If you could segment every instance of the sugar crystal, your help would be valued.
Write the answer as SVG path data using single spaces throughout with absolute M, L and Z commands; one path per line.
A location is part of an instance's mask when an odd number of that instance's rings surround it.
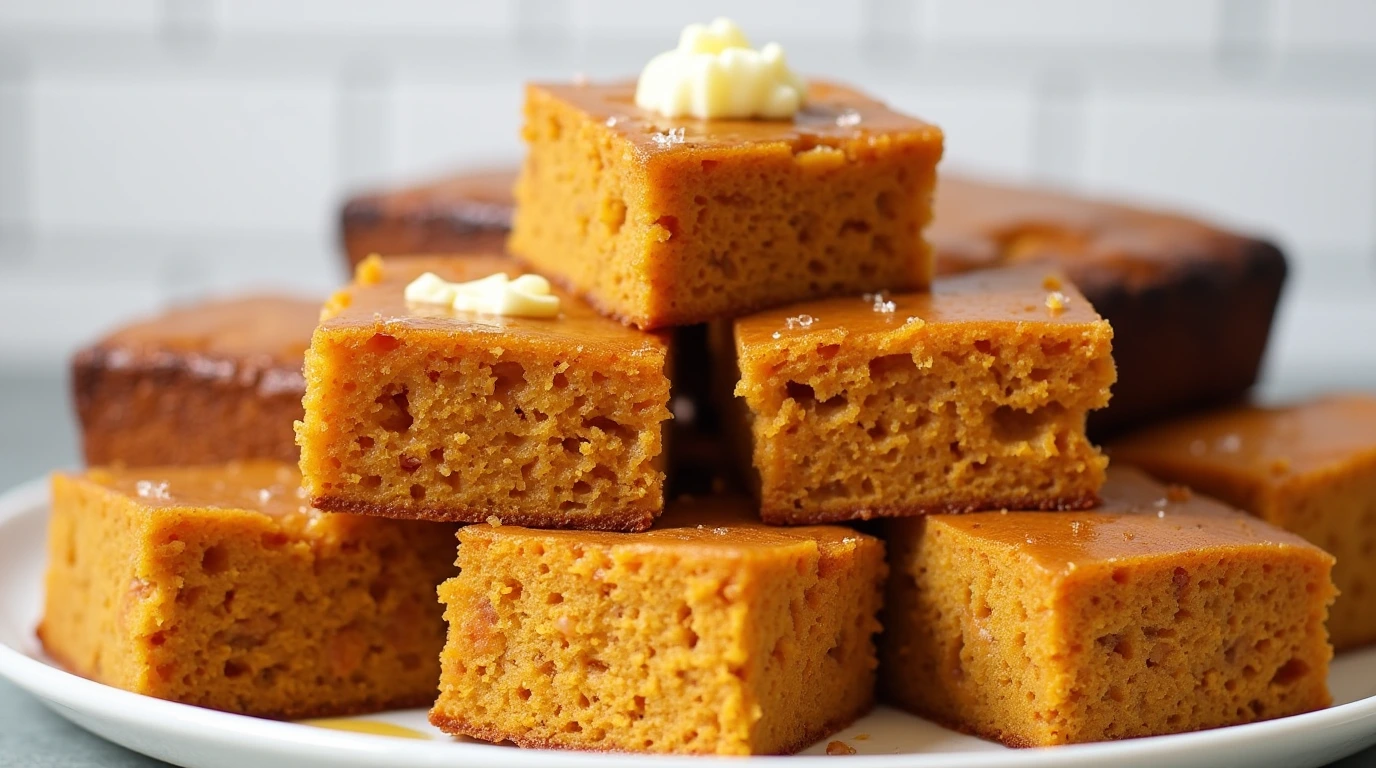
M 667 132 L 659 132 L 652 134 L 651 138 L 657 146 L 664 147 L 685 143 L 686 128 L 680 127 L 668 130 Z
M 838 127 L 853 127 L 859 125 L 862 121 L 862 115 L 856 110 L 851 108 L 847 108 L 838 114 L 835 121 Z

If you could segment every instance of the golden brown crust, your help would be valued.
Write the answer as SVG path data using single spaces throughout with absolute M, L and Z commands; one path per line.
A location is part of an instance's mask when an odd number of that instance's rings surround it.
M 517 734 L 503 732 L 498 729 L 474 725 L 458 717 L 432 710 L 429 716 L 430 723 L 446 733 L 494 743 L 508 742 L 527 749 L 574 749 L 569 746 L 547 739 L 525 737 Z M 848 727 L 872 710 L 874 702 L 872 698 L 857 711 L 829 722 L 815 733 L 810 733 L 795 743 L 773 754 L 780 755 L 792 755 Z M 595 749 L 579 747 L 579 751 L 612 752 L 626 752 L 621 750 L 607 748 Z M 713 754 L 705 751 L 695 754 Z
M 1085 494 L 1080 496 L 1049 499 L 1030 497 L 982 500 L 973 502 L 920 507 L 908 506 L 861 506 L 825 511 L 814 514 L 801 514 L 789 508 L 761 508 L 761 517 L 766 523 L 784 525 L 808 525 L 902 517 L 914 517 L 937 514 L 958 514 L 997 510 L 1042 511 L 1073 511 L 1093 509 L 1099 505 L 1101 500 L 1098 494 Z
M 561 515 L 553 511 L 545 515 L 467 507 L 438 507 L 404 508 L 358 500 L 326 496 L 313 496 L 310 501 L 315 508 L 323 511 L 435 522 L 484 523 L 496 517 L 502 524 L 538 528 L 549 528 L 625 532 L 640 532 L 652 527 L 657 513 L 650 511 L 602 511 L 596 517 Z

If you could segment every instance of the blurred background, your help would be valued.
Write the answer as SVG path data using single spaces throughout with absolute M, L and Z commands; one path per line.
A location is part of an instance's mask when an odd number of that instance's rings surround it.
M 1037 182 L 1176 208 L 1278 239 L 1291 258 L 1292 274 L 1270 351 L 1261 397 L 1275 399 L 1330 389 L 1376 389 L 1376 3 L 1369 0 L 777 0 L 677 3 L 604 0 L 0 0 L 0 429 L 0 489 L 77 460 L 65 375 L 71 350 L 123 321 L 176 302 L 253 286 L 322 296 L 344 277 L 335 235 L 338 205 L 349 190 L 518 161 L 521 83 L 529 78 L 633 77 L 652 54 L 672 47 L 683 24 L 725 14 L 737 18 L 756 44 L 779 40 L 800 72 L 851 81 L 947 129 L 946 169 Z M 147 765 L 145 761 L 86 736 L 0 683 L 0 719 L 60 764 Z M 1372 765 L 1369 754 L 1344 765 Z
M 672 47 L 683 24 L 725 14 L 737 19 L 757 44 L 779 40 L 801 72 L 852 81 L 948 131 L 947 169 L 1038 182 L 1177 208 L 1279 240 L 1295 267 L 1269 358 L 1264 396 L 1274 398 L 1316 389 L 1376 388 L 1376 4 L 1365 0 L 932 0 L 760 0 L 748 3 L 650 3 L 633 0 L 536 0 L 472 2 L 433 0 L 0 0 L 0 421 L 12 439 L 0 442 L 0 480 L 12 482 L 76 459 L 64 375 L 70 351 L 122 320 L 205 294 L 264 286 L 321 296 L 344 277 L 335 237 L 338 205 L 349 190 L 518 161 L 521 83 L 529 78 L 633 77 L 652 54 Z

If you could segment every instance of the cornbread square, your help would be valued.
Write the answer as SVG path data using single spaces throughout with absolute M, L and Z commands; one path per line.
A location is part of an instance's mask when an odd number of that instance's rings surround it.
M 1109 445 L 1114 461 L 1135 465 L 1165 481 L 1179 483 L 1217 497 L 1316 544 L 1337 558 L 1332 576 L 1340 594 L 1331 611 L 1328 627 L 1335 648 L 1342 650 L 1376 642 L 1376 396 L 1354 394 L 1328 397 L 1282 407 L 1239 406 L 1195 415 L 1133 434 Z
M 515 255 L 575 289 L 605 313 L 644 329 L 699 323 L 810 298 L 879 289 L 918 290 L 929 285 L 933 263 L 921 231 L 930 218 L 932 192 L 943 143 L 942 131 L 846 87 L 813 81 L 804 106 L 792 120 L 721 120 L 669 119 L 634 106 L 634 82 L 594 85 L 531 84 L 526 91 L 524 137 L 529 149 L 515 189 L 517 204 L 509 247 Z
M 662 425 L 669 417 L 668 342 L 660 336 L 631 329 L 597 314 L 590 306 L 560 291 L 561 310 L 557 318 L 510 317 L 455 311 L 443 306 L 407 304 L 403 294 L 408 282 L 428 271 L 450 281 L 469 281 L 502 271 L 512 278 L 523 273 L 509 258 L 490 256 L 365 259 L 353 284 L 334 297 L 326 308 L 306 356 L 305 417 L 296 427 L 305 486 L 315 506 L 323 510 L 443 521 L 478 522 L 490 519 L 533 526 L 643 531 L 663 508 Z
M 885 530 L 892 570 L 886 597 L 880 676 L 883 695 L 902 708 L 957 729 L 1014 746 L 1038 746 L 1147 736 L 1219 727 L 1296 714 L 1328 706 L 1327 671 L 1332 654 L 1323 625 L 1333 596 L 1330 556 L 1299 538 L 1184 489 L 1163 487 L 1133 470 L 1116 468 L 1109 471 L 1102 508 L 1086 512 L 989 512 L 888 521 Z
M 449 733 L 533 747 L 736 755 L 795 752 L 849 724 L 872 707 L 875 665 L 873 638 L 885 571 L 883 546 L 877 539 L 840 527 L 769 528 L 758 523 L 744 498 L 707 497 L 677 501 L 652 531 L 634 534 L 535 530 L 508 526 L 475 525 L 459 531 L 459 574 L 439 589 L 451 629 L 442 658 L 441 690 L 430 721 Z
M 425 705 L 433 700 L 445 632 L 440 610 L 434 604 L 434 586 L 452 573 L 452 526 L 319 513 L 306 506 L 295 466 L 273 461 L 214 466 L 112 470 L 94 469 L 80 475 L 54 474 L 45 607 L 39 633 L 45 652 L 76 674 L 136 693 L 238 713 L 277 718 L 319 717 Z
M 210 464 L 249 459 L 298 460 L 291 424 L 301 417 L 303 355 L 319 316 L 319 301 L 274 295 L 243 295 L 193 303 L 123 327 L 76 353 L 72 363 L 73 393 L 87 465 L 123 464 L 129 466 Z
M 1074 288 L 1042 267 L 1020 267 L 938 279 L 930 293 L 837 298 L 769 310 L 734 322 L 734 365 L 739 374 L 735 429 L 740 442 L 750 445 L 764 520 L 775 523 L 808 523 L 987 509 L 1079 509 L 1095 505 L 1107 461 L 1085 436 L 1086 413 L 1107 403 L 1115 374 L 1111 353 L 1112 330 Z

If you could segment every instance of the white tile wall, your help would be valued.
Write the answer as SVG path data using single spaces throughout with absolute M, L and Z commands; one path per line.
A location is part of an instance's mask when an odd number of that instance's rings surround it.
M 747 3 L 716 0 L 709 2 L 645 2 L 641 0 L 572 0 L 570 18 L 574 33 L 590 37 L 646 36 L 663 40 L 662 47 L 667 50 L 677 44 L 677 34 L 685 24 L 696 22 L 708 22 L 719 16 L 729 17 L 738 22 L 755 45 L 801 38 L 816 38 L 853 44 L 860 36 L 863 26 L 864 3 L 829 0 L 753 0 Z
M 515 25 L 517 3 L 500 0 L 485 2 L 457 2 L 453 0 L 299 0 L 216 0 L 216 15 L 223 31 L 230 34 L 251 33 L 341 34 L 363 36 L 403 34 L 425 36 L 471 35 L 509 32 Z
M 27 116 L 29 97 L 29 89 L 26 82 L 18 79 L 0 80 L 0 230 L 19 228 L 27 224 L 29 218 L 28 195 L 29 137 Z
M 1277 33 L 1283 43 L 1293 48 L 1308 49 L 1331 49 L 1335 47 L 1351 47 L 1371 52 L 1371 48 L 1376 45 L 1376 4 L 1367 0 L 1281 0 Z
M 42 367 L 51 369 L 61 367 L 73 349 L 127 319 L 156 312 L 165 302 L 166 294 L 161 285 L 132 276 L 120 279 L 84 280 L 79 272 L 62 276 L 47 274 L 16 274 L 12 272 L 0 283 L 0 359 L 9 367 Z
M 781 41 L 807 73 L 855 81 L 901 108 L 937 122 L 947 131 L 946 169 L 1045 180 L 1161 202 L 1276 234 L 1291 247 L 1308 296 L 1351 287 L 1355 265 L 1376 268 L 1376 1 L 1348 0 L 776 0 L 677 4 L 616 0 L 518 0 L 477 3 L 425 0 L 0 0 L 0 333 L 0 366 L 56 361 L 96 327 L 155 304 L 227 287 L 273 285 L 323 292 L 339 278 L 333 231 L 340 196 L 361 184 L 432 175 L 456 166 L 502 164 L 519 158 L 520 84 L 524 79 L 632 75 L 647 56 L 674 45 L 681 24 L 725 14 L 737 18 L 756 42 Z M 51 322 L 30 322 L 37 310 L 61 314 Z M 1308 310 L 1285 315 L 1300 323 L 1319 316 Z
M 1189 46 L 1204 47 L 1212 44 L 1217 34 L 1218 4 L 1213 0 L 1043 0 L 926 0 L 922 13 L 916 15 L 917 31 L 923 39 L 942 43 L 1024 45 L 1077 45 L 1099 47 L 1120 45 Z
M 1128 98 L 1121 95 L 1098 97 L 1088 107 L 1086 184 L 1095 189 L 1140 195 L 1180 207 L 1193 207 L 1259 231 L 1274 233 L 1304 252 L 1376 250 L 1376 105 L 1355 101 L 1294 97 L 1276 98 L 1215 94 L 1152 95 Z
M 871 91 L 883 98 L 896 108 L 939 125 L 945 134 L 945 149 L 942 168 L 959 170 L 984 175 L 1000 175 L 1022 178 L 1029 178 L 1034 171 L 1033 128 L 1036 105 L 1031 89 L 985 89 L 905 85 L 901 83 L 878 83 L 869 85 Z
M 522 153 L 519 135 L 521 122 L 522 82 L 513 79 L 481 84 L 407 83 L 396 88 L 389 151 L 392 161 L 388 170 L 391 178 L 424 177 L 453 168 L 478 166 L 491 167 L 519 162 Z
M 83 29 L 101 31 L 151 31 L 161 22 L 162 0 L 0 0 L 0 30 L 7 30 L 42 28 Z
M 31 82 L 31 164 L 33 224 L 40 230 L 184 232 L 207 231 L 325 232 L 330 224 L 334 195 L 334 95 L 326 83 L 271 81 L 232 81 L 186 77 L 121 78 L 93 74 L 86 76 L 38 76 Z

